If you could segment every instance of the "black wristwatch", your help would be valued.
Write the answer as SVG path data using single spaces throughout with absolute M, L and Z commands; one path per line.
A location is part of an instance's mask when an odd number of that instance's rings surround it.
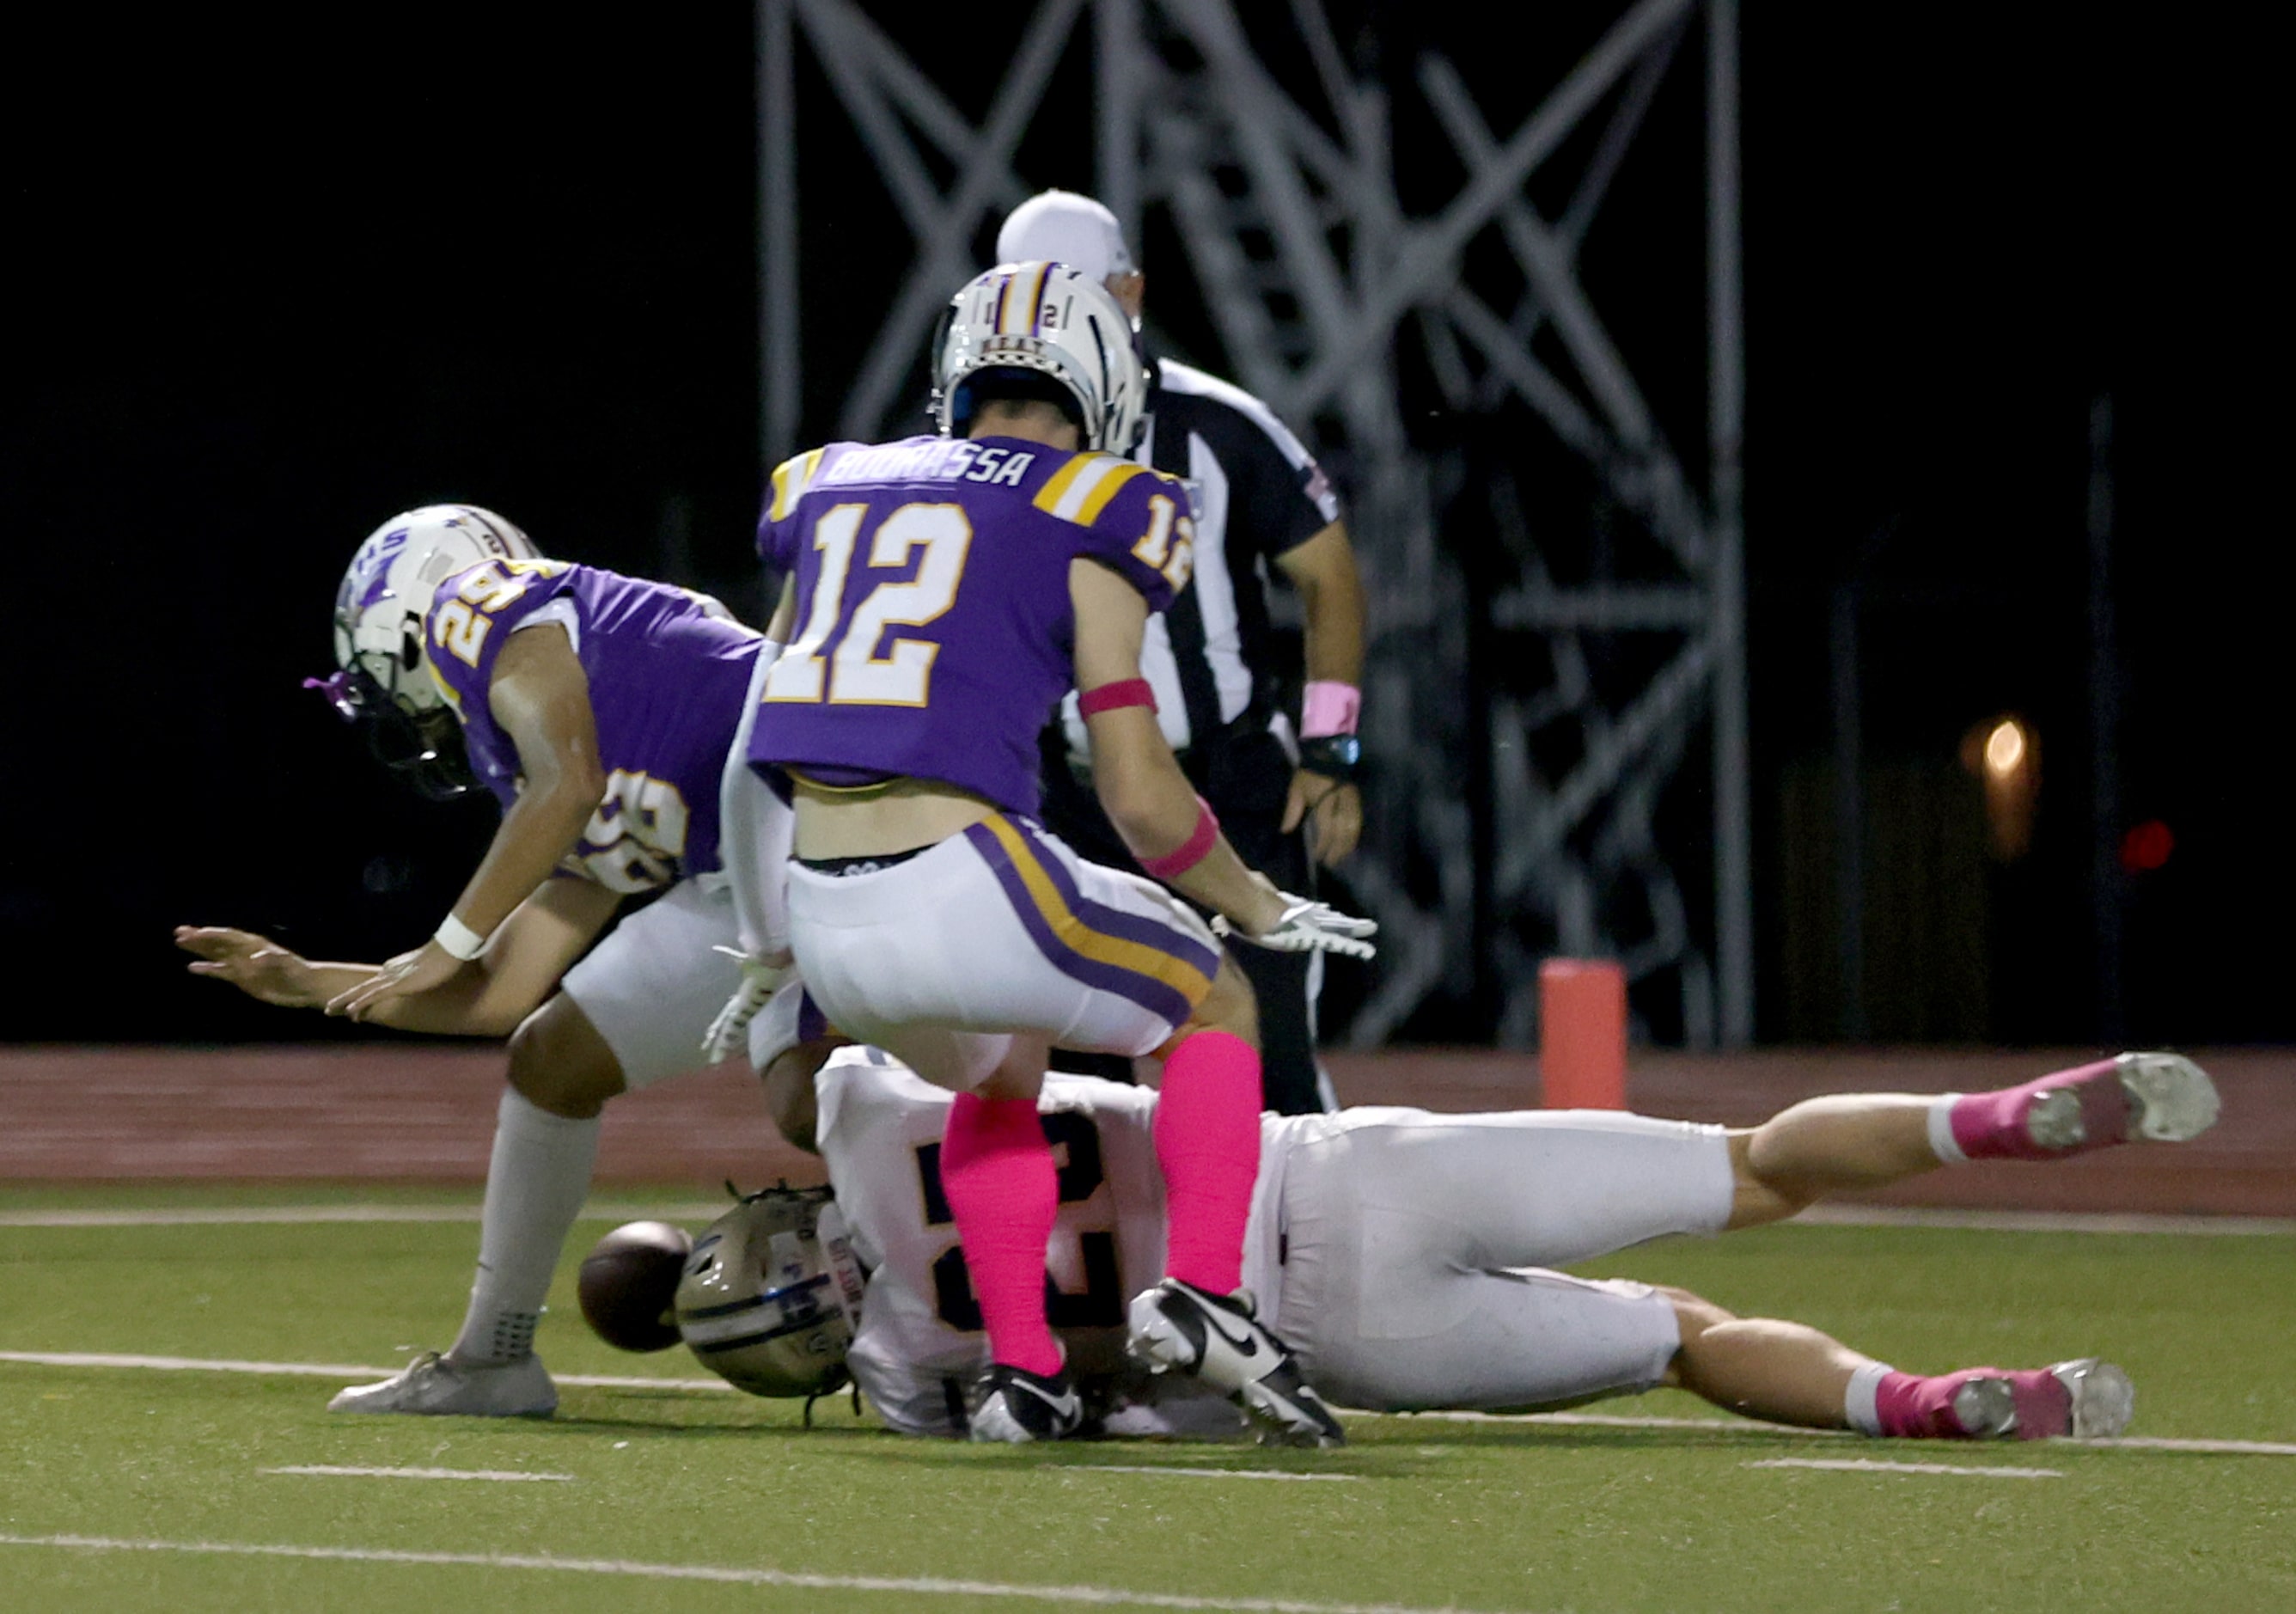
M 1300 748 L 1300 767 L 1344 783 L 1357 782 L 1361 752 L 1359 737 L 1353 734 L 1334 734 L 1302 740 Z

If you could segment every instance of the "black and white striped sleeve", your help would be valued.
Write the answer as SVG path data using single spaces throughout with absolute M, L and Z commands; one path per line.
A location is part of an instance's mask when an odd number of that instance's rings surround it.
M 1259 398 L 1235 386 L 1173 360 L 1163 360 L 1160 378 L 1163 393 L 1190 398 L 1190 424 L 1217 457 L 1229 487 L 1229 543 L 1273 559 L 1302 544 L 1341 518 L 1341 505 L 1330 481 L 1302 442 Z

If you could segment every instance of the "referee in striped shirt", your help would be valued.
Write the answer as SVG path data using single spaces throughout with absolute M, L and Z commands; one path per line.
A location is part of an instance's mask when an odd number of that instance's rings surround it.
M 1362 824 L 1357 733 L 1365 632 L 1363 595 L 1352 550 L 1330 484 L 1300 441 L 1256 397 L 1194 368 L 1161 357 L 1152 363 L 1148 419 L 1132 457 L 1188 481 L 1197 510 L 1194 574 L 1166 615 L 1150 619 L 1142 660 L 1168 740 L 1238 853 L 1287 890 L 1311 891 L 1314 863 L 1335 866 L 1356 848 Z M 1288 1114 L 1330 1107 L 1315 1059 L 1314 1004 L 1322 972 L 1321 955 L 1277 953 L 1242 945 L 1234 951 L 1258 991 L 1267 1107 Z M 1137 325 L 1145 286 L 1111 212 L 1091 198 L 1054 189 L 1026 201 L 1005 219 L 996 242 L 999 262 L 1054 259 L 1103 279 Z M 1046 824 L 1091 860 L 1122 868 L 1137 867 L 1100 810 L 1089 782 L 1083 725 L 1073 691 L 1045 741 Z M 1304 619 L 1305 689 L 1298 721 L 1281 703 L 1265 589 L 1270 567 L 1299 591 Z

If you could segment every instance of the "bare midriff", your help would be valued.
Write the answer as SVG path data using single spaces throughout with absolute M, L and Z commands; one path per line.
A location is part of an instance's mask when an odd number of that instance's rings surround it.
M 795 809 L 794 855 L 808 859 L 875 856 L 904 852 L 935 844 L 996 814 L 994 804 L 953 785 L 905 775 L 857 789 L 824 786 L 792 772 Z

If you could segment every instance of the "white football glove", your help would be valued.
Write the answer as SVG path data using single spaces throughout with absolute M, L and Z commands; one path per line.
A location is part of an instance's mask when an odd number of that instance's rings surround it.
M 773 966 L 758 956 L 721 946 L 712 950 L 737 959 L 742 971 L 742 984 L 718 1013 L 702 1038 L 701 1050 L 708 1063 L 715 1065 L 739 1051 L 747 1053 L 747 1027 L 791 973 L 790 966 Z
M 1277 923 L 1259 935 L 1249 935 L 1231 924 L 1224 915 L 1214 914 L 1210 922 L 1216 935 L 1234 938 L 1272 950 L 1294 953 L 1329 952 L 1365 960 L 1374 957 L 1375 949 L 1368 939 L 1379 928 L 1374 921 L 1345 915 L 1325 903 L 1279 891 L 1285 905 Z

